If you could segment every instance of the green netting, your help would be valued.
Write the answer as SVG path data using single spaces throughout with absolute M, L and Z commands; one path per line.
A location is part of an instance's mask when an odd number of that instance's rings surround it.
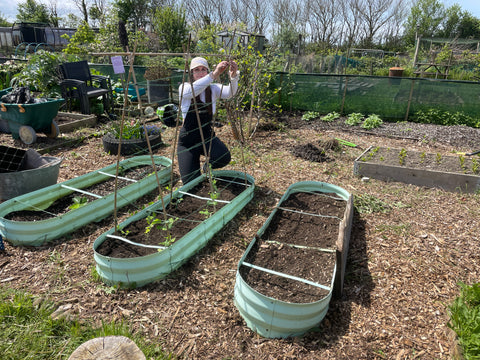
M 339 112 L 346 114 L 357 112 L 364 114 L 375 114 L 387 119 L 408 119 L 420 111 L 427 111 L 432 109 L 452 113 L 462 113 L 473 118 L 480 119 L 480 83 L 476 82 L 420 78 L 365 76 L 357 75 L 307 74 L 296 74 L 290 75 L 280 72 L 275 75 L 275 86 L 284 89 L 280 93 L 277 101 L 284 109 L 308 111 L 317 111 L 321 113 Z M 174 71 L 169 86 L 173 101 L 178 101 L 178 87 L 182 80 L 182 71 Z M 113 67 L 109 64 L 95 64 L 91 67 L 106 75 L 110 75 L 114 82 L 121 77 L 113 73 Z M 145 67 L 134 66 L 138 86 L 146 86 L 147 82 L 144 77 Z M 125 73 L 128 74 L 128 66 Z
M 400 119 L 405 118 L 408 110 L 409 117 L 413 115 L 419 110 L 426 111 L 432 109 L 454 113 L 459 112 L 474 118 L 480 118 L 479 83 L 475 82 L 416 78 L 405 78 L 347 75 L 300 74 L 296 74 L 289 77 L 293 83 L 292 95 L 286 96 L 279 96 L 279 103 L 286 109 L 309 111 L 317 111 L 321 113 L 338 112 L 345 114 L 356 112 L 364 114 L 376 114 L 385 118 Z M 278 73 L 276 79 L 276 86 L 287 88 L 288 75 Z

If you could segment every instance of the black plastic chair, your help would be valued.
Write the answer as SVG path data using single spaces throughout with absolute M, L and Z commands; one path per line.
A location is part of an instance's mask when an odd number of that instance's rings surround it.
M 66 101 L 70 110 L 73 99 L 78 99 L 82 114 L 91 114 L 90 99 L 102 96 L 104 110 L 109 114 L 111 110 L 112 98 L 112 92 L 110 80 L 107 76 L 92 75 L 87 61 L 74 62 L 64 63 L 59 66 L 61 75 L 63 79 L 60 82 L 62 96 Z

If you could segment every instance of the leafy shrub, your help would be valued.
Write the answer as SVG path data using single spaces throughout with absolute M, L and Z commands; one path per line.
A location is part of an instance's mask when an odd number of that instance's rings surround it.
M 367 129 L 371 129 L 376 128 L 382 125 L 383 123 L 382 119 L 377 115 L 376 114 L 372 114 L 365 119 L 361 126 L 362 128 Z
M 480 283 L 473 284 L 471 287 L 463 283 L 460 283 L 460 294 L 448 308 L 450 313 L 450 319 L 447 325 L 450 328 L 456 333 L 463 350 L 463 355 L 465 359 L 478 359 L 480 356 Z
M 54 97 L 58 96 L 60 92 L 59 84 L 60 75 L 58 71 L 58 66 L 69 59 L 64 54 L 51 52 L 43 50 L 39 50 L 34 54 L 29 57 L 28 62 L 24 69 L 14 78 L 15 85 L 24 86 L 30 88 L 31 90 L 38 91 L 44 96 L 49 97 Z
M 363 114 L 359 113 L 352 113 L 350 114 L 349 114 L 345 121 L 345 124 L 352 126 L 354 126 L 359 125 L 362 121 L 364 117 Z

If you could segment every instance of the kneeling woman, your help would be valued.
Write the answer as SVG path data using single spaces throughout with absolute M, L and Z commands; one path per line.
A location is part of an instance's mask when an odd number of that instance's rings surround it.
M 179 139 L 177 149 L 177 153 L 181 178 L 184 184 L 201 175 L 200 155 L 209 156 L 209 163 L 213 169 L 224 167 L 230 162 L 231 156 L 227 146 L 216 136 L 212 127 L 213 115 L 216 111 L 216 99 L 229 99 L 237 93 L 239 74 L 237 64 L 233 61 L 221 61 L 211 73 L 208 63 L 204 58 L 197 57 L 191 60 L 190 69 L 191 82 L 182 83 L 179 88 L 179 96 L 181 100 L 180 109 L 183 119 L 183 125 L 179 133 Z M 230 85 L 223 85 L 215 82 L 229 67 Z M 196 110 L 197 109 L 200 120 L 201 128 L 199 128 Z

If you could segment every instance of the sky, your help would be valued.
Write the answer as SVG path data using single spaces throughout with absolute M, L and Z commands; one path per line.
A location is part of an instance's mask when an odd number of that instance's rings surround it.
M 462 9 L 468 11 L 473 15 L 478 18 L 480 18 L 480 7 L 479 0 L 443 0 L 444 5 L 448 7 L 456 3 L 460 5 Z M 2 0 L 2 5 L 0 8 L 0 13 L 10 21 L 12 22 L 15 20 L 17 11 L 17 4 L 26 0 Z M 58 0 L 57 3 L 58 11 L 60 16 L 64 16 L 70 13 L 74 13 L 79 15 L 78 11 L 74 5 L 73 5 L 71 0 Z M 48 0 L 36 0 L 43 3 L 48 5 Z

